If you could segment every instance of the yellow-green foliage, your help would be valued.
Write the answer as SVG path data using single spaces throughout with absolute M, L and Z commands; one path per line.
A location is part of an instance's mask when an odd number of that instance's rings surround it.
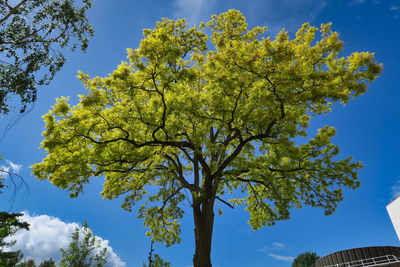
M 330 111 L 331 104 L 336 101 L 344 103 L 366 91 L 367 83 L 374 80 L 382 69 L 369 52 L 355 53 L 347 57 L 338 57 L 343 45 L 337 32 L 332 31 L 330 24 L 321 25 L 319 29 L 304 23 L 292 40 L 284 29 L 276 37 L 266 37 L 266 27 L 258 27 L 248 30 L 245 19 L 239 11 L 231 10 L 188 30 L 185 20 L 161 20 L 154 30 L 144 29 L 144 37 L 138 49 L 128 49 L 128 62 L 123 62 L 110 76 L 92 78 L 82 73 L 78 75 L 88 92 L 76 106 L 70 107 L 67 98 L 61 98 L 49 113 L 44 116 L 46 124 L 42 146 L 49 153 L 43 162 L 33 165 L 33 173 L 39 179 L 48 179 L 56 186 L 67 189 L 76 197 L 92 176 L 104 176 L 106 180 L 102 194 L 105 198 L 125 197 L 123 208 L 130 210 L 137 201 L 145 199 L 138 213 L 156 241 L 164 241 L 169 245 L 179 241 L 179 219 L 184 215 L 180 205 L 187 197 L 194 206 L 208 200 L 222 199 L 224 193 L 240 190 L 244 193 L 240 199 L 230 199 L 232 204 L 243 204 L 250 214 L 250 223 L 254 229 L 289 218 L 289 211 L 291 207 L 301 208 L 304 204 L 324 208 L 326 214 L 331 214 L 342 197 L 342 187 L 358 188 L 357 171 L 362 165 L 349 159 L 337 160 L 338 147 L 330 143 L 335 130 L 327 126 L 323 128 L 307 143 L 299 145 L 292 140 L 299 136 L 305 137 L 312 116 Z

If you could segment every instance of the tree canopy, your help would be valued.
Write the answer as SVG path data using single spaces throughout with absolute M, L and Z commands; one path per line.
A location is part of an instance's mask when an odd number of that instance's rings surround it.
M 57 267 L 53 259 L 51 258 L 49 259 L 44 261 L 39 264 L 41 265 L 36 265 L 36 263 L 34 259 L 30 259 L 24 260 L 16 265 L 12 265 L 18 267 Z
M 300 254 L 293 260 L 292 267 L 315 267 L 315 263 L 320 257 L 314 252 L 306 252 Z
M 231 10 L 211 19 L 208 23 L 188 28 L 184 19 L 176 20 L 162 19 L 153 30 L 144 29 L 144 38 L 137 49 L 128 49 L 128 62 L 123 62 L 110 76 L 90 78 L 88 74 L 78 73 L 88 93 L 80 96 L 80 102 L 74 106 L 69 105 L 67 97 L 61 97 L 44 118 L 46 124 L 41 147 L 48 153 L 43 162 L 33 165 L 33 173 L 37 178 L 50 180 L 53 185 L 70 190 L 71 197 L 76 197 L 92 177 L 105 176 L 103 196 L 110 199 L 124 196 L 123 208 L 131 212 L 133 205 L 142 200 L 138 213 L 155 241 L 164 241 L 168 245 L 179 242 L 180 224 L 179 219 L 184 216 L 183 201 L 189 201 L 194 212 L 196 247 L 194 266 L 212 266 L 209 260 L 202 261 L 210 253 L 215 200 L 230 205 L 243 205 L 250 215 L 249 223 L 255 229 L 290 218 L 290 208 L 300 208 L 304 205 L 323 208 L 327 215 L 332 214 L 343 197 L 342 187 L 354 189 L 359 186 L 357 172 L 362 165 L 351 158 L 338 158 L 339 148 L 330 142 L 336 131 L 333 127 L 326 126 L 318 130 L 314 137 L 309 138 L 306 131 L 313 116 L 330 112 L 332 103 L 337 102 L 345 103 L 367 91 L 367 83 L 373 81 L 381 71 L 381 66 L 375 61 L 373 52 L 356 52 L 347 57 L 338 56 L 343 46 L 338 33 L 331 30 L 331 24 L 324 24 L 317 28 L 304 23 L 292 39 L 284 29 L 273 38 L 266 35 L 266 27 L 248 28 L 244 17 L 239 11 Z M 228 195 L 237 191 L 234 198 Z
M 37 85 L 48 84 L 64 64 L 65 60 L 62 49 L 67 46 L 74 51 L 78 45 L 84 52 L 88 44 L 88 37 L 93 35 L 93 30 L 86 17 L 86 12 L 91 6 L 91 0 L 83 0 L 81 6 L 77 6 L 74 0 L 57 0 L 53 1 L 41 0 L 24 0 L 14 1 L 6 0 L 0 2 L 0 113 L 8 113 L 10 107 L 6 100 L 12 95 L 18 96 L 22 105 L 19 111 L 24 112 L 28 103 L 35 102 L 37 95 Z
M 72 235 L 72 240 L 67 249 L 60 249 L 62 255 L 59 267 L 67 267 L 71 266 L 78 267 L 92 267 L 90 266 L 103 267 L 107 262 L 106 256 L 107 248 L 105 247 L 103 248 L 100 240 L 93 235 L 92 231 L 89 227 L 86 222 L 85 222 L 82 228 L 77 227 Z
M 14 266 L 23 258 L 23 254 L 19 251 L 4 251 L 4 248 L 13 246 L 16 241 L 11 241 L 9 242 L 4 239 L 10 237 L 20 230 L 23 229 L 29 230 L 29 224 L 26 222 L 21 222 L 17 219 L 24 214 L 14 213 L 0 212 L 0 262 L 1 266 L 8 267 Z
M 150 265 L 146 265 L 144 262 L 142 265 L 142 267 L 171 267 L 171 264 L 168 262 L 163 260 L 159 255 L 160 254 L 154 254 L 153 259 L 152 257 L 151 263 L 148 264 Z
M 153 247 L 154 241 L 151 242 L 151 247 L 149 253 L 148 260 L 148 264 L 147 264 L 143 262 L 142 267 L 170 267 L 171 265 L 170 263 L 162 259 L 159 254 L 153 254 L 154 250 Z

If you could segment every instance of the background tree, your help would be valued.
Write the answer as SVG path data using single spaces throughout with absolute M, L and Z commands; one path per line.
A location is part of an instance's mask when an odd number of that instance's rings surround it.
M 169 267 L 172 265 L 168 262 L 163 260 L 159 255 L 160 254 L 154 254 L 153 258 L 152 259 L 151 264 L 148 265 L 144 264 L 143 263 L 143 267 Z
M 24 214 L 14 213 L 0 212 L 0 265 L 5 267 L 9 267 L 14 266 L 23 258 L 23 254 L 19 251 L 4 251 L 4 248 L 9 247 L 14 245 L 16 241 L 8 242 L 4 240 L 8 237 L 10 237 L 20 230 L 23 229 L 29 230 L 29 224 L 26 222 L 21 222 L 17 219 Z
M 27 259 L 29 260 L 25 260 L 25 261 L 20 263 L 15 266 L 19 267 L 36 267 L 36 264 L 34 260 L 32 259 Z
M 144 267 L 170 267 L 171 265 L 169 262 L 165 261 L 157 254 L 153 254 L 154 251 L 153 246 L 154 242 L 152 240 L 148 260 L 148 264 L 144 263 L 141 265 Z
M 315 267 L 315 263 L 320 257 L 314 252 L 306 252 L 298 255 L 294 260 L 292 264 L 292 267 Z
M 48 84 L 65 62 L 65 58 L 61 49 L 67 46 L 74 50 L 79 45 L 82 50 L 86 50 L 88 43 L 88 37 L 93 35 L 93 30 L 86 17 L 86 12 L 92 5 L 91 0 L 83 0 L 81 8 L 77 6 L 74 0 L 57 0 L 53 1 L 43 0 L 21 0 L 17 1 L 1 0 L 0 6 L 0 113 L 6 113 L 10 110 L 6 99 L 11 95 L 18 95 L 21 102 L 20 112 L 24 112 L 28 103 L 35 102 L 37 95 L 37 85 Z
M 61 249 L 62 257 L 61 256 L 60 267 L 68 267 L 72 266 L 77 267 L 89 267 L 93 266 L 100 267 L 104 266 L 107 262 L 106 255 L 107 249 L 102 247 L 100 241 L 93 235 L 92 231 L 85 222 L 82 229 L 77 227 L 72 235 L 72 240 L 67 249 L 68 250 Z
M 56 267 L 56 265 L 53 259 L 51 257 L 49 260 L 45 260 L 38 266 L 41 267 Z
M 34 260 L 33 259 L 29 259 L 16 265 L 16 267 L 35 267 L 37 266 Z M 56 265 L 53 259 L 51 257 L 49 260 L 45 260 L 38 266 L 41 267 L 56 267 Z
M 185 20 L 162 20 L 154 30 L 144 29 L 144 37 L 138 49 L 128 51 L 129 62 L 122 63 L 109 77 L 91 79 L 81 72 L 79 76 L 88 91 L 76 106 L 70 107 L 67 98 L 58 99 L 52 110 L 44 116 L 46 125 L 42 147 L 49 153 L 43 162 L 33 165 L 33 174 L 40 179 L 48 179 L 56 186 L 68 189 L 72 197 L 76 197 L 93 176 L 105 176 L 103 196 L 110 199 L 125 195 L 123 208 L 130 211 L 136 202 L 145 199 L 138 212 L 154 241 L 163 241 L 168 246 L 180 241 L 180 219 L 185 215 L 181 203 L 189 200 L 194 215 L 195 251 L 193 262 L 195 267 L 211 267 L 210 260 L 215 200 L 230 206 L 243 205 L 250 215 L 249 223 L 254 230 L 289 218 L 291 208 L 300 208 L 304 205 L 323 208 L 326 215 L 332 214 L 343 197 L 342 187 L 354 189 L 359 186 L 357 171 L 362 165 L 351 158 L 338 158 L 339 148 L 330 142 L 336 131 L 328 125 L 319 130 L 313 138 L 308 138 L 306 130 L 313 116 L 331 111 L 331 103 L 339 101 L 345 103 L 366 91 L 367 83 L 373 81 L 382 69 L 370 52 L 356 52 L 345 58 L 338 56 L 343 44 L 338 34 L 330 29 L 330 24 L 321 25 L 319 29 L 305 23 L 292 40 L 283 29 L 275 38 L 265 37 L 265 28 L 256 27 L 248 31 L 245 19 L 239 11 L 231 10 L 213 18 L 207 25 L 210 29 L 212 48 L 208 49 L 205 24 L 188 29 Z M 235 197 L 228 200 L 228 193 L 234 193 Z M 147 191 L 149 185 L 155 187 Z

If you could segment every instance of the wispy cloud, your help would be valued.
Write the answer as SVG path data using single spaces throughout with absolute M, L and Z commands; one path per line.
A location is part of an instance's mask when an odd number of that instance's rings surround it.
M 20 171 L 22 167 L 22 165 L 16 164 L 8 160 L 6 160 L 6 165 L 0 165 L 0 178 L 6 178 L 6 176 L 10 173 L 18 174 Z
M 304 22 L 311 22 L 317 18 L 323 9 L 327 7 L 329 2 L 328 0 L 295 0 L 297 1 L 290 0 L 272 1 L 258 0 L 254 0 L 248 5 L 244 6 L 242 11 L 247 15 L 249 24 L 252 25 L 257 25 L 268 26 L 268 33 L 274 35 L 278 33 L 283 27 L 290 32 L 295 32 Z
M 396 18 L 400 17 L 400 6 L 398 5 L 391 5 L 390 7 L 390 11 L 393 13 L 393 17 Z
M 216 0 L 174 0 L 174 6 L 175 10 L 174 14 L 173 14 L 175 18 L 186 18 L 189 25 L 194 24 L 199 24 L 202 20 L 207 20 L 210 18 L 204 16 L 208 16 Z
M 252 229 L 248 227 L 249 228 L 245 228 L 239 229 L 236 231 L 242 234 L 249 235 L 255 231 L 253 230 Z
M 360 5 L 364 3 L 366 1 L 364 0 L 354 0 L 350 2 L 349 5 L 350 6 Z
M 286 250 L 287 248 L 285 244 L 279 242 L 275 242 L 271 244 L 273 245 L 262 247 L 264 248 L 258 249 L 256 250 L 263 253 L 267 253 L 267 255 L 275 259 L 283 261 L 290 262 L 294 260 L 294 257 L 290 256 L 280 255 L 281 254 L 276 254 L 276 251 Z
M 71 235 L 79 225 L 76 223 L 66 223 L 55 217 L 44 215 L 33 216 L 24 210 L 22 220 L 30 223 L 30 231 L 22 230 L 18 231 L 11 239 L 17 241 L 15 245 L 7 249 L 12 250 L 21 250 L 25 257 L 34 259 L 36 262 L 40 262 L 46 259 L 52 258 L 56 261 L 60 261 L 61 254 L 59 249 L 67 247 L 71 241 Z M 126 265 L 113 250 L 108 241 L 96 236 L 100 240 L 102 248 L 107 247 L 107 254 L 106 254 L 108 262 L 106 267 L 123 267 Z
M 329 0 L 282 0 L 278 1 L 250 0 L 245 3 L 241 0 L 220 1 L 214 0 L 173 0 L 174 11 L 173 15 L 175 19 L 180 18 L 187 18 L 189 25 L 196 24 L 202 21 L 208 21 L 212 14 L 218 14 L 226 11 L 230 9 L 236 9 L 241 11 L 246 16 L 248 24 L 251 26 L 260 25 L 269 27 L 268 34 L 276 35 L 283 27 L 290 32 L 294 32 L 305 22 L 311 22 L 316 19 L 323 9 L 328 6 Z
M 22 165 L 16 164 L 9 160 L 5 160 L 0 162 L 0 180 L 4 187 L 1 189 L 1 193 L 2 197 L 9 197 L 11 205 L 10 208 L 11 210 L 13 207 L 18 194 L 21 198 L 21 202 L 18 204 L 23 204 L 26 200 L 29 193 L 29 189 L 28 185 L 23 177 L 19 174 L 22 168 Z
M 286 256 L 270 253 L 269 252 L 268 256 L 272 257 L 278 260 L 289 262 L 292 262 L 294 259 L 294 257 L 290 256 Z
M 285 249 L 285 245 L 281 243 L 277 242 L 275 242 L 271 244 L 273 245 L 271 246 L 266 246 L 260 249 L 257 249 L 257 251 L 261 252 L 266 253 L 270 251 L 275 251 Z
M 395 185 L 394 184 L 391 188 L 392 197 L 393 199 L 399 197 L 400 195 L 400 180 L 398 180 Z

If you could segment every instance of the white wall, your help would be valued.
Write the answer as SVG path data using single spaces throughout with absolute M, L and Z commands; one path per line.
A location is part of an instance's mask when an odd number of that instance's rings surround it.
M 386 206 L 386 208 L 388 212 L 397 235 L 400 241 L 400 197 L 399 197 Z

